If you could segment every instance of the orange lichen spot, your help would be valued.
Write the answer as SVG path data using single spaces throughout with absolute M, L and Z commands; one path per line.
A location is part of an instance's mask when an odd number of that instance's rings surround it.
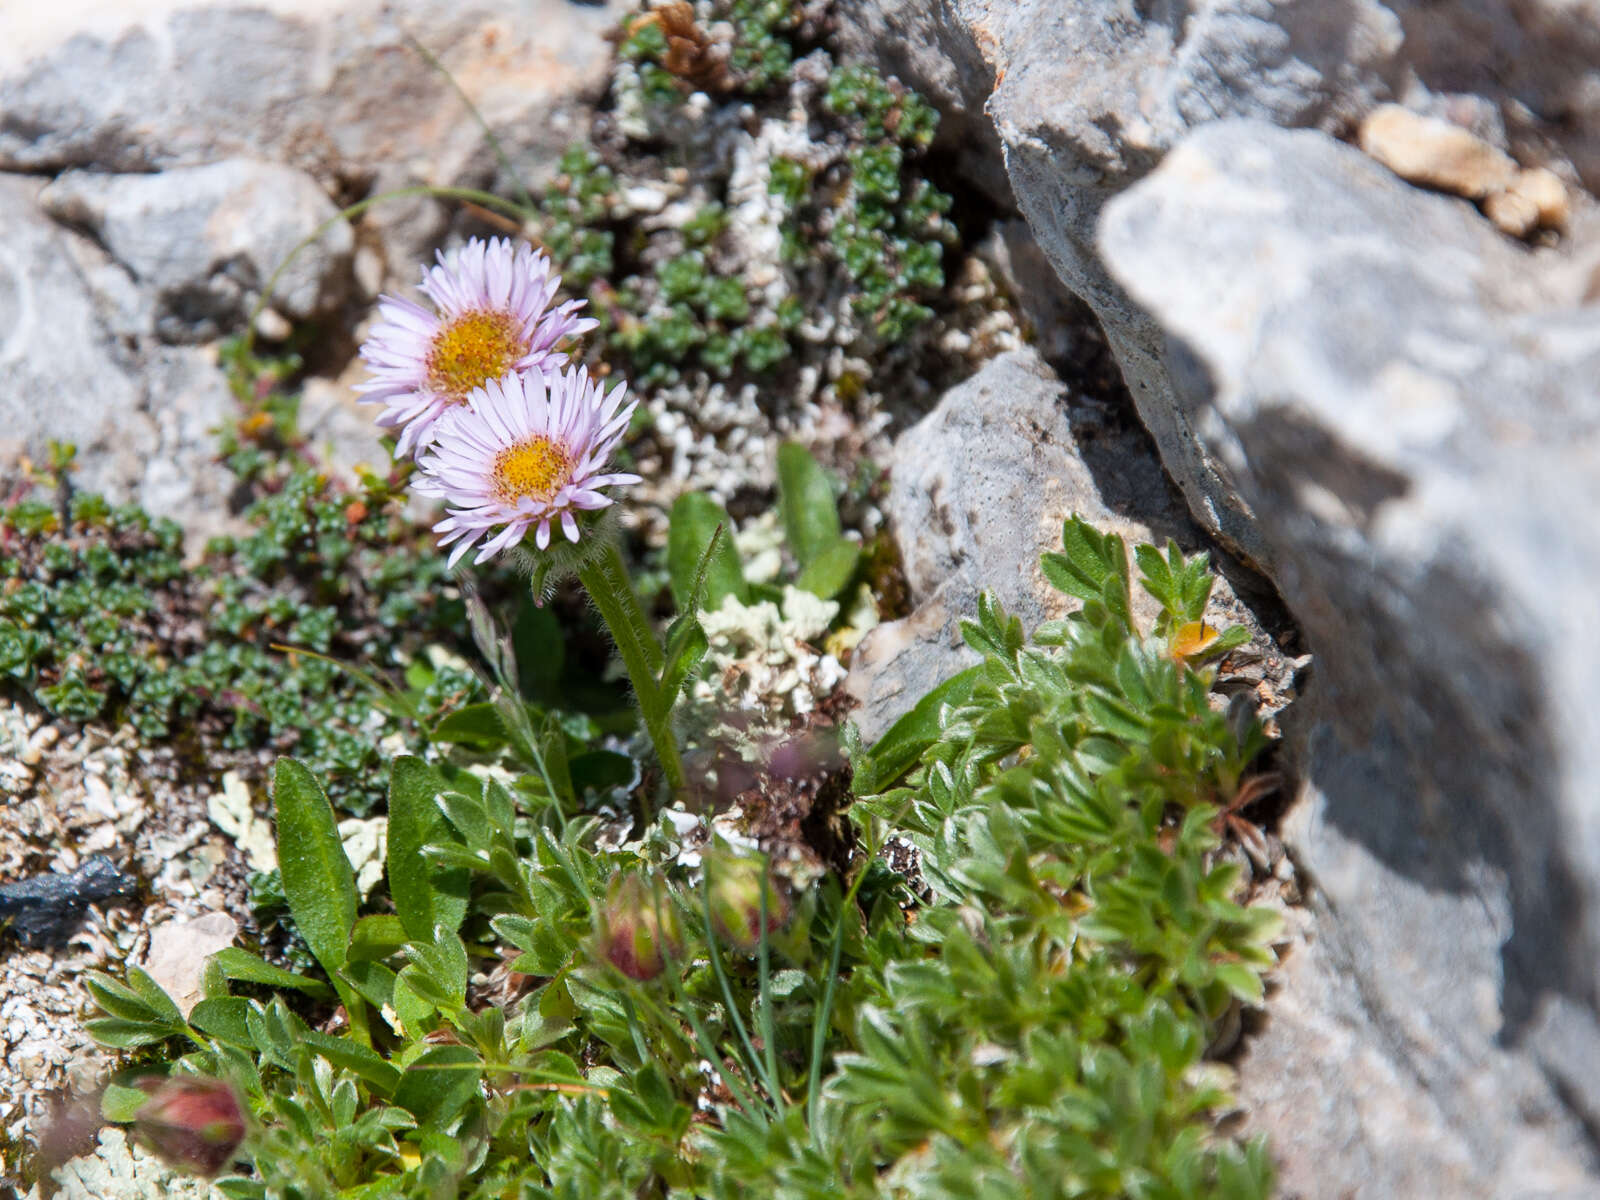
M 1169 650 L 1170 657 L 1181 666 L 1191 659 L 1202 655 L 1214 645 L 1222 634 L 1218 628 L 1203 621 L 1186 623 L 1175 632 Z

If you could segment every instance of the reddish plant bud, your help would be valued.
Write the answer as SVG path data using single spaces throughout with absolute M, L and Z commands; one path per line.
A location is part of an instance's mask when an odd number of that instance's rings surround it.
M 706 855 L 705 860 L 710 896 L 711 921 L 715 935 L 747 954 L 759 948 L 762 935 L 763 890 L 765 894 L 766 933 L 776 932 L 787 923 L 791 914 L 788 900 L 772 879 L 763 856 L 737 854 L 722 849 Z
M 631 980 L 644 981 L 654 978 L 664 970 L 667 958 L 682 955 L 682 939 L 678 919 L 661 887 L 635 871 L 614 878 L 609 888 L 605 904 L 598 912 L 597 946 L 600 955 Z
M 171 1165 L 202 1177 L 213 1177 L 232 1162 L 248 1128 L 244 1112 L 234 1087 L 219 1079 L 196 1076 L 175 1076 L 165 1079 L 140 1082 L 151 1095 L 134 1116 L 133 1129 L 141 1141 Z

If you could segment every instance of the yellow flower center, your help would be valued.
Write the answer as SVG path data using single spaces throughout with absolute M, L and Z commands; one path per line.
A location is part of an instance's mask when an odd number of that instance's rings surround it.
M 529 343 L 522 337 L 518 323 L 507 312 L 473 311 L 462 315 L 440 329 L 434 339 L 427 358 L 428 382 L 433 391 L 459 402 L 464 400 L 469 392 L 491 380 L 499 379 L 509 374 L 513 366 L 529 350 Z
M 534 436 L 500 451 L 495 460 L 493 470 L 495 497 L 503 503 L 514 503 L 525 498 L 549 500 L 569 478 L 573 465 L 571 457 L 559 443 L 541 436 Z

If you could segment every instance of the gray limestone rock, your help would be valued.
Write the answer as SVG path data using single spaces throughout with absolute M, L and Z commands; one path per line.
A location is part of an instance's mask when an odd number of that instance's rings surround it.
M 1600 1162 L 1592 1136 L 1600 1108 L 1600 718 L 1595 707 L 1594 583 L 1600 570 L 1600 322 L 1583 292 L 1594 258 L 1580 236 L 1565 255 L 1534 256 L 1496 233 L 1469 203 L 1415 190 L 1360 153 L 1320 133 L 1228 120 L 1194 131 L 1147 180 L 1106 208 L 1098 246 L 1114 276 L 1166 332 L 1175 401 L 1252 510 L 1282 593 L 1317 658 L 1313 688 L 1293 739 L 1308 785 L 1284 837 L 1317 887 L 1315 938 L 1290 960 L 1241 1069 L 1252 1124 L 1273 1136 L 1289 1195 L 1581 1196 L 1600 1191 Z
M 45 462 L 50 440 L 78 445 L 76 484 L 178 519 L 200 536 L 221 531 L 228 523 L 227 497 L 233 477 L 215 461 L 212 431 L 235 406 L 212 350 L 149 344 L 153 320 L 148 298 L 122 269 L 93 244 L 49 220 L 38 207 L 36 181 L 0 176 L 0 476 L 11 476 L 24 456 Z
M 611 49 L 602 35 L 615 21 L 622 3 L 574 4 L 567 0 L 519 0 L 512 4 L 447 0 L 264 0 L 260 3 L 187 4 L 176 0 L 147 0 L 139 5 L 75 5 L 69 17 L 38 4 L 0 4 L 0 169 L 54 174 L 74 168 L 106 174 L 152 172 L 246 158 L 303 170 L 329 192 L 349 197 L 416 184 L 488 184 L 498 168 L 485 134 L 446 78 L 411 47 L 408 36 L 437 56 L 481 112 L 524 179 L 553 173 L 559 154 L 576 135 L 583 98 L 602 87 Z M 431 199 L 412 197 L 378 204 L 365 218 L 395 275 L 414 280 L 418 252 L 443 229 L 445 208 Z
M 1094 407 L 1070 411 L 1065 387 L 1031 348 L 1001 355 L 945 395 L 934 411 L 897 439 L 891 463 L 887 515 L 900 547 L 914 611 L 909 617 L 875 628 L 856 650 L 846 686 L 863 705 L 852 717 L 870 742 L 934 686 L 977 659 L 960 637 L 960 621 L 974 617 L 979 591 L 989 591 L 1030 630 L 1047 618 L 1062 616 L 1072 602 L 1048 585 L 1038 568 L 1041 552 L 1059 547 L 1063 520 L 1075 513 L 1130 540 L 1174 536 L 1191 546 L 1196 534 L 1139 431 L 1118 427 L 1111 415 Z
M 1394 99 L 1476 129 L 1511 151 L 1526 165 L 1551 165 L 1565 178 L 1600 188 L 1600 10 L 1593 0 L 1535 0 L 1512 6 L 1468 0 L 1194 0 L 1185 4 L 1142 5 L 1128 0 L 891 0 L 881 5 L 856 0 L 840 10 L 848 44 L 964 113 L 986 110 L 999 136 L 1012 193 L 1064 284 L 1092 306 L 1122 367 L 1135 403 L 1197 519 L 1270 571 L 1274 564 L 1238 487 L 1174 397 L 1170 379 L 1184 364 L 1169 362 L 1164 334 L 1105 270 L 1095 249 L 1095 231 L 1102 206 L 1147 174 L 1188 131 L 1220 118 L 1245 117 L 1344 134 L 1375 104 Z M 972 121 L 962 131 L 979 136 L 982 128 Z
M 88 231 L 155 301 L 154 329 L 164 341 L 207 341 L 239 325 L 281 263 L 287 265 L 273 288 L 270 306 L 292 319 L 306 319 L 330 310 L 347 294 L 354 237 L 348 224 L 339 221 L 289 262 L 289 256 L 299 243 L 338 213 L 327 194 L 305 173 L 282 165 L 231 158 L 206 166 L 172 169 L 152 174 L 114 174 L 76 170 L 59 175 L 40 195 L 40 203 L 52 216 Z

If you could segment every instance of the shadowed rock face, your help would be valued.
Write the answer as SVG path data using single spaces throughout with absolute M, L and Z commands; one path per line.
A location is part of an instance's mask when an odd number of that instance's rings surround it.
M 1316 685 L 1297 738 L 1309 785 L 1290 837 L 1320 893 L 1319 937 L 1285 968 L 1286 1007 L 1274 1011 L 1244 1065 L 1245 1091 L 1283 1156 L 1290 1191 L 1333 1196 L 1364 1173 L 1375 1194 L 1408 1194 L 1432 1170 L 1462 1196 L 1593 1194 L 1595 1149 L 1583 1127 L 1600 1111 L 1600 935 L 1600 718 L 1594 710 L 1593 585 L 1600 576 L 1600 535 L 1583 515 L 1600 510 L 1600 322 L 1581 304 L 1580 276 L 1500 238 L 1470 205 L 1414 190 L 1357 152 L 1321 134 L 1228 120 L 1195 132 L 1145 181 L 1106 208 L 1100 247 L 1113 274 L 1163 326 L 1185 368 L 1173 389 L 1254 512 L 1285 599 L 1317 654 Z M 1405 1156 L 1388 1149 L 1382 1110 L 1404 1110 Z M 1365 1056 L 1357 1070 L 1326 1029 L 1340 1027 Z
M 118 870 L 110 860 L 102 856 L 94 856 L 71 874 L 43 875 L 0 884 L 0 920 L 26 946 L 56 947 L 63 944 L 75 933 L 89 904 L 126 899 L 134 894 L 136 881 Z

